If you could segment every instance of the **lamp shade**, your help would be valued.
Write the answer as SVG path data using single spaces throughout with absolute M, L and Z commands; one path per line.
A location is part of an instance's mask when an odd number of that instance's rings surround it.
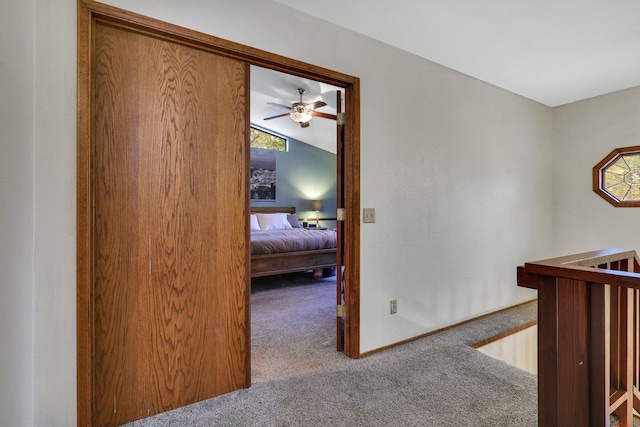
M 315 211 L 319 211 L 323 209 L 323 204 L 321 200 L 313 200 L 312 203 L 312 210 Z

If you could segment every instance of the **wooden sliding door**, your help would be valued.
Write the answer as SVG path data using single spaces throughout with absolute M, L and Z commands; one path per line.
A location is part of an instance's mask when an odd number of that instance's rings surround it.
M 94 131 L 92 188 L 94 216 L 93 242 L 94 372 L 94 408 L 96 425 L 117 425 L 249 386 L 248 262 L 247 237 L 247 148 L 246 144 L 248 64 L 99 20 L 94 27 Z
M 209 36 L 89 0 L 78 0 L 77 335 L 78 374 L 78 426 L 114 426 L 250 386 L 250 286 L 248 162 L 249 100 L 249 63 L 344 87 L 348 126 L 344 131 L 342 186 L 345 215 L 343 260 L 348 267 L 343 276 L 346 312 L 344 354 L 359 358 L 359 79 Z

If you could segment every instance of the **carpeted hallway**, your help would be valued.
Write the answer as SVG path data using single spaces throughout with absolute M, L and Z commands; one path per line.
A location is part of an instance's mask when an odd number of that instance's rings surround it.
M 335 279 L 330 278 L 312 282 L 300 277 L 292 277 L 271 291 L 268 284 L 258 284 L 252 296 L 252 387 L 129 424 L 133 426 L 449 426 L 537 426 L 536 377 L 474 350 L 468 345 L 490 337 L 536 318 L 536 304 L 532 303 L 509 310 L 394 348 L 358 360 L 350 359 L 335 351 Z

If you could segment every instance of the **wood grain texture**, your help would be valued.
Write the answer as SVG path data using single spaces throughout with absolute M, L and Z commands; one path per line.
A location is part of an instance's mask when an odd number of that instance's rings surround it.
M 590 368 L 589 373 L 590 403 L 591 419 L 592 424 L 605 424 L 609 419 L 609 391 L 611 374 L 609 370 L 610 362 L 609 344 L 610 340 L 609 331 L 609 321 L 607 307 L 608 302 L 607 289 L 605 285 L 592 283 L 588 285 L 589 302 L 588 306 L 589 332 L 589 358 Z
M 633 411 L 640 408 L 640 395 L 638 391 L 639 341 L 639 300 L 640 277 L 637 273 L 638 257 L 634 250 L 608 249 L 529 263 L 517 268 L 519 286 L 539 289 L 539 368 L 538 372 L 539 398 L 539 425 L 579 425 L 602 426 L 609 424 L 609 414 L 613 413 L 618 417 L 621 426 L 631 426 L 633 422 Z
M 538 425 L 543 426 L 570 425 L 591 426 L 590 400 L 591 396 L 589 380 L 591 365 L 590 354 L 588 346 L 589 334 L 587 317 L 588 303 L 587 287 L 584 282 L 543 276 L 538 283 L 539 296 L 538 343 Z M 599 371 L 599 375 L 604 375 L 604 371 Z M 604 389 L 599 392 L 604 395 Z
M 345 84 L 345 102 L 346 122 L 343 128 L 344 134 L 342 155 L 344 159 L 342 172 L 343 180 L 344 207 L 346 211 L 343 236 L 343 263 L 346 267 L 343 278 L 344 282 L 344 298 L 348 315 L 345 320 L 344 341 L 344 352 L 347 356 L 355 358 L 361 357 L 360 348 L 360 80 L 355 78 Z
M 97 89 L 94 70 L 95 65 L 94 46 L 96 27 L 99 23 L 125 30 L 129 29 L 159 41 L 172 43 L 243 62 L 245 66 L 244 76 L 244 88 L 248 87 L 248 63 L 345 88 L 348 117 L 345 135 L 345 206 L 348 210 L 345 225 L 345 262 L 351 267 L 345 274 L 345 292 L 348 311 L 352 314 L 346 319 L 345 328 L 347 335 L 345 354 L 360 358 L 359 343 L 359 237 L 360 175 L 359 171 L 360 145 L 360 81 L 356 77 L 277 55 L 157 20 L 91 0 L 78 0 L 78 161 L 77 180 L 78 184 L 77 203 L 77 290 L 78 426 L 99 425 L 96 418 L 97 361 L 94 355 L 100 352 L 97 344 L 99 332 L 95 330 L 95 302 L 104 296 L 96 296 L 94 272 L 96 266 L 95 217 L 95 141 L 96 135 L 106 130 L 97 128 L 94 116 L 100 107 L 96 106 L 95 93 Z M 249 346 L 250 332 L 249 312 L 245 310 L 245 335 L 234 337 L 234 342 L 242 342 L 247 350 L 243 368 L 246 373 L 244 387 L 250 384 L 250 363 Z M 237 307 L 249 307 L 248 279 L 245 296 L 238 296 Z M 248 135 L 248 119 L 242 116 L 237 124 Z M 249 196 L 245 196 L 243 213 L 249 210 Z M 245 277 L 249 276 L 250 263 L 244 262 Z M 231 214 L 238 215 L 233 204 L 229 207 Z M 248 92 L 245 88 L 244 101 L 248 105 Z M 246 148 L 244 155 L 247 166 L 249 153 Z M 248 232 L 244 245 L 249 248 Z M 249 229 L 246 215 L 245 230 Z
M 140 328 L 146 327 L 143 310 L 138 306 L 142 298 L 139 291 L 137 271 L 143 268 L 137 264 L 143 263 L 137 241 L 144 232 L 141 227 L 136 200 L 139 189 L 136 179 L 138 157 L 134 146 L 128 143 L 127 138 L 133 128 L 131 105 L 124 97 L 128 92 L 129 84 L 137 85 L 136 75 L 127 72 L 127 56 L 137 54 L 139 47 L 131 37 L 117 37 L 103 27 L 96 29 L 96 50 L 94 79 L 97 103 L 94 126 L 96 139 L 94 158 L 94 220 L 95 250 L 93 262 L 94 267 L 95 347 L 95 393 L 96 425 L 108 425 L 132 419 L 122 402 L 132 402 L 138 409 L 143 406 L 142 396 L 146 393 L 137 391 L 144 387 L 141 378 L 147 377 L 146 364 L 138 362 L 137 352 L 143 348 L 138 342 L 144 333 L 139 334 L 129 325 L 138 324 Z M 120 177 L 120 168 L 129 172 Z
M 558 346 L 557 351 L 560 356 L 557 361 L 558 371 L 558 384 L 557 393 L 559 401 L 558 425 L 566 425 L 585 426 L 590 425 L 590 404 L 589 379 L 590 364 L 588 346 L 588 321 L 587 317 L 588 303 L 586 283 L 579 281 L 560 278 L 557 281 L 558 308 Z
M 557 284 L 555 278 L 546 276 L 540 276 L 538 282 L 538 386 L 538 425 L 543 427 L 558 425 L 559 407 L 557 390 L 558 386 L 558 350 L 557 346 L 558 338 L 557 318 L 558 314 L 557 295 Z
M 96 360 L 95 387 L 97 425 L 114 425 L 151 415 L 244 387 L 247 382 L 247 302 L 246 173 L 245 106 L 246 64 L 108 25 L 97 25 L 96 30 L 95 208 L 95 356 Z
M 281 213 L 285 213 L 292 214 L 296 213 L 296 207 L 290 206 L 285 207 L 269 206 L 252 206 L 250 210 L 252 214 L 262 213 L 260 214 Z
M 309 251 L 302 251 L 257 255 L 251 255 L 251 277 L 259 277 L 280 274 L 291 273 L 320 268 L 330 268 L 336 266 L 336 248 L 332 249 L 321 249 Z

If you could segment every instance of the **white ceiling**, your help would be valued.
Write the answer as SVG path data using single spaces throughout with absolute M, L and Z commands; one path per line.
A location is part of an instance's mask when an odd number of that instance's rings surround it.
M 552 107 L 640 85 L 640 1 L 635 0 L 335 0 L 275 0 L 280 3 L 399 48 L 523 96 Z M 290 100 L 296 99 L 294 90 Z

